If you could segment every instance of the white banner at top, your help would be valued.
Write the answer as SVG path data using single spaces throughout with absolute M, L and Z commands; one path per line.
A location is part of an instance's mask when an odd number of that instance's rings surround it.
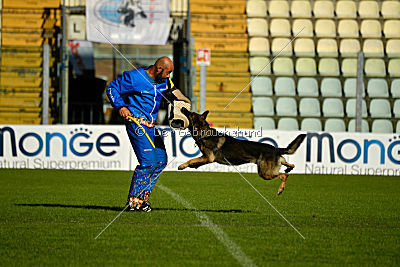
M 87 24 L 87 37 L 89 41 L 108 43 L 108 41 L 117 44 L 135 44 L 162 45 L 166 44 L 169 33 L 169 1 L 163 0 L 87 0 L 86 12 Z

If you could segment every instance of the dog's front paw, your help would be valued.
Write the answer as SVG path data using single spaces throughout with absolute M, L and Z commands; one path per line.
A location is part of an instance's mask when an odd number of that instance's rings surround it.
M 187 166 L 184 165 L 186 164 L 181 164 L 178 168 L 178 170 L 182 170 L 186 168 Z

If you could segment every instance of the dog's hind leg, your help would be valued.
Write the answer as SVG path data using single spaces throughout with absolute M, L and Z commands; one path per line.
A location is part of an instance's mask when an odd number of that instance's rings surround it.
M 277 164 L 271 161 L 259 161 L 257 165 L 258 165 L 258 172 L 259 176 L 263 178 L 263 179 L 270 180 L 277 178 L 281 178 L 281 183 L 278 190 L 277 194 L 280 195 L 283 191 L 285 187 L 289 174 L 287 173 L 280 173 L 279 170 L 282 164 L 288 167 L 288 168 L 292 166 L 294 167 L 294 165 L 290 164 L 285 161 L 283 157 L 279 158 Z
M 285 187 L 287 180 L 287 179 L 289 175 L 288 173 L 281 173 L 277 176 L 281 179 L 281 183 L 278 190 L 277 194 L 280 195 L 283 191 Z
M 279 175 L 279 168 L 277 168 L 273 162 L 269 161 L 259 160 L 257 163 L 258 171 L 258 175 L 262 178 L 266 180 L 271 180 L 275 178 Z
M 284 157 L 280 157 L 280 160 L 281 164 L 287 167 L 285 171 L 285 173 L 290 173 L 288 172 L 292 171 L 295 166 L 296 165 L 288 163 Z

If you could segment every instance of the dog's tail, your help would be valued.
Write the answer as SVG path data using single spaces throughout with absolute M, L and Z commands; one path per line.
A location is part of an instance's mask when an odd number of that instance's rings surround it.
M 281 154 L 294 154 L 298 148 L 304 140 L 306 136 L 306 134 L 300 134 L 289 144 L 287 148 L 281 148 Z

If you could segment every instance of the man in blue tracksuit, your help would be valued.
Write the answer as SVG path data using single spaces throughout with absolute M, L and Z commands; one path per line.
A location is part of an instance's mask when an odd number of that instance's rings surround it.
M 175 87 L 170 79 L 170 75 L 174 69 L 172 61 L 167 57 L 161 57 L 152 65 L 146 68 L 139 68 L 129 71 L 124 72 L 122 76 L 112 81 L 107 87 L 107 95 L 113 107 L 118 111 L 120 116 L 124 118 L 129 139 L 137 157 L 139 163 L 134 172 L 129 190 L 128 203 L 131 211 L 143 211 L 150 212 L 151 208 L 147 201 L 149 196 L 153 189 L 162 170 L 166 167 L 167 161 L 167 156 L 164 143 L 154 126 L 161 101 L 165 97 L 168 101 L 181 100 L 190 103 L 190 101 Z

